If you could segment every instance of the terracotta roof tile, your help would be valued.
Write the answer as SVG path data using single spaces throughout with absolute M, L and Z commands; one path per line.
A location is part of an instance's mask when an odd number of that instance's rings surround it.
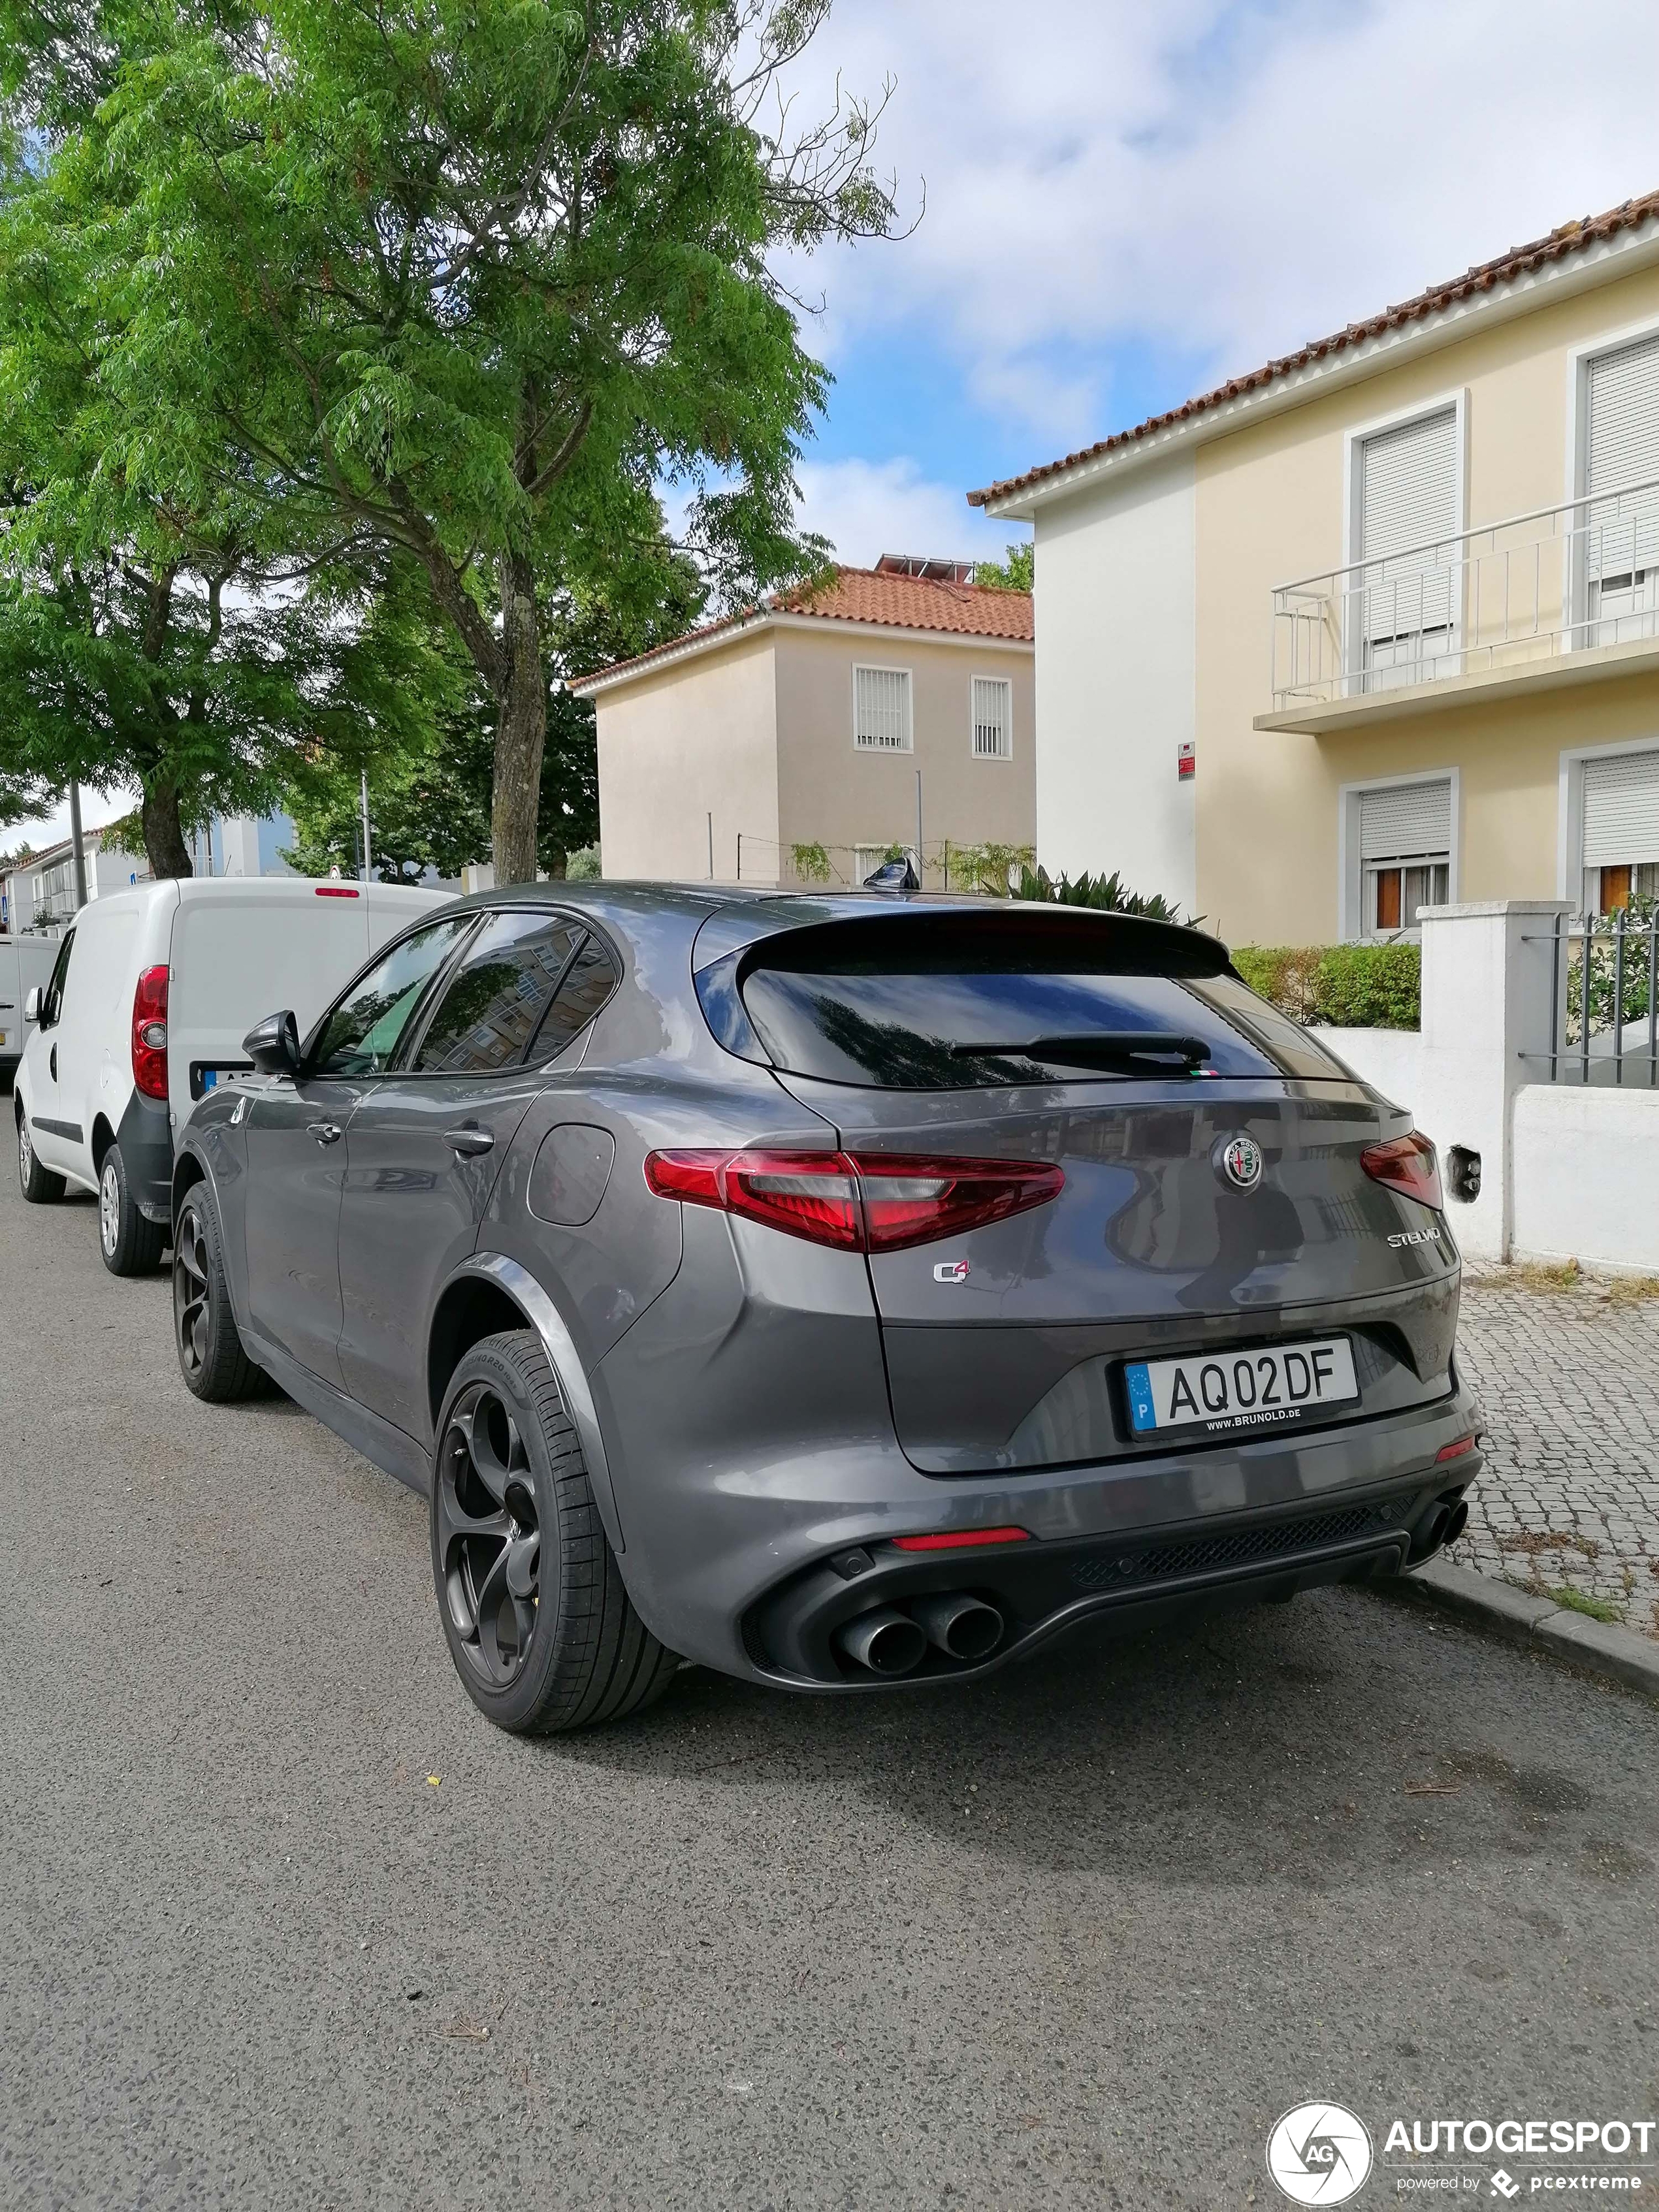
M 1516 248 L 1337 332 L 1315 341 L 1158 415 L 1061 459 L 967 494 L 969 503 L 977 507 L 1020 492 L 1079 465 L 1185 422 L 1310 364 L 1429 316 L 1511 278 L 1528 273 L 1637 227 L 1659 214 L 1658 190 L 1632 200 L 1600 216 L 1565 223 L 1542 239 Z
M 778 593 L 732 616 L 694 630 L 643 653 L 588 673 L 572 684 L 576 690 L 683 652 L 686 647 L 741 630 L 774 615 L 808 616 L 829 621 L 904 628 L 923 632 L 1026 642 L 1035 640 L 1033 600 L 1028 592 L 841 566 L 819 585 Z

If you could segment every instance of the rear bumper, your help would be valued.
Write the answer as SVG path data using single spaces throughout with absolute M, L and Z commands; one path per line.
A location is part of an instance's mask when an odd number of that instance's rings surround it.
M 933 1592 L 970 1593 L 998 1606 L 1006 1627 L 990 1658 L 965 1664 L 930 1648 L 921 1665 L 891 1687 L 981 1675 L 1090 1620 L 1137 1627 L 1197 1602 L 1279 1596 L 1321 1583 L 1395 1572 L 1437 1547 L 1431 1522 L 1439 1504 L 1459 1501 L 1481 1467 L 1478 1449 L 1442 1462 L 1437 1454 L 1479 1431 L 1479 1407 L 1460 1387 L 1444 1398 L 1410 1412 L 1316 1432 L 1138 1462 L 939 1485 L 881 1454 L 887 1494 L 876 1504 L 872 1481 L 813 1494 L 811 1456 L 795 1462 L 793 1482 L 725 1477 L 660 1539 L 640 1527 L 621 1563 L 636 1604 L 670 1648 L 725 1672 L 799 1690 L 845 1693 L 890 1686 L 842 1654 L 835 1633 L 861 1613 Z M 1029 1531 L 1029 1541 L 941 1553 L 902 1553 L 892 1537 L 1010 1525 Z M 868 1559 L 847 1572 L 849 1551 Z

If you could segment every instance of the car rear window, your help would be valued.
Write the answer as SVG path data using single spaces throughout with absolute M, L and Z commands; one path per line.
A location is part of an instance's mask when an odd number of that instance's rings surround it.
M 938 929 L 852 923 L 769 940 L 747 960 L 740 989 L 749 1018 L 775 1064 L 787 1072 L 848 1085 L 915 1091 L 1208 1076 L 1351 1080 L 1346 1070 L 1304 1031 L 1255 994 L 1227 969 L 1225 950 L 1202 934 L 1155 927 L 1115 930 L 1109 922 L 1034 927 L 1024 915 L 1014 927 L 995 923 Z

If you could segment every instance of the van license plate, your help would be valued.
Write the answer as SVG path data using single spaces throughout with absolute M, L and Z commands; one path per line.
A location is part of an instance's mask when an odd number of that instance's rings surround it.
M 1176 1428 L 1199 1428 L 1212 1432 L 1285 1423 L 1358 1398 L 1351 1344 L 1346 1337 L 1243 1350 L 1212 1356 L 1128 1364 L 1123 1370 L 1131 1419 L 1137 1434 Z

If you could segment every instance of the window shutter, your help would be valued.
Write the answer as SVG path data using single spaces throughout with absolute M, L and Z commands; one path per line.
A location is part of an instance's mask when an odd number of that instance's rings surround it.
M 860 666 L 854 672 L 855 744 L 861 749 L 908 751 L 911 750 L 910 678 L 908 671 Z
M 1390 558 L 1405 550 L 1450 538 L 1458 527 L 1456 410 L 1449 407 L 1364 440 L 1359 465 L 1360 542 L 1358 557 L 1369 564 L 1363 574 L 1364 636 L 1370 641 L 1418 640 L 1426 632 L 1449 631 L 1453 621 L 1456 548 Z
M 1585 447 L 1585 493 L 1618 492 L 1626 486 L 1659 477 L 1659 335 L 1592 359 L 1588 370 L 1588 426 Z M 1626 575 L 1659 562 L 1659 490 L 1634 501 L 1612 499 L 1588 509 L 1586 566 L 1591 580 Z
M 1458 524 L 1455 410 L 1449 408 L 1365 439 L 1361 453 L 1361 540 L 1358 557 L 1369 561 L 1454 534 Z
M 1009 758 L 1012 754 L 1012 684 L 1008 679 L 992 679 L 975 677 L 972 680 L 973 753 L 976 758 Z
M 1450 782 L 1444 779 L 1361 792 L 1359 798 L 1359 844 L 1362 860 L 1368 861 L 1433 854 L 1450 854 Z
M 1583 866 L 1595 867 L 1659 860 L 1659 750 L 1587 761 L 1583 771 Z

